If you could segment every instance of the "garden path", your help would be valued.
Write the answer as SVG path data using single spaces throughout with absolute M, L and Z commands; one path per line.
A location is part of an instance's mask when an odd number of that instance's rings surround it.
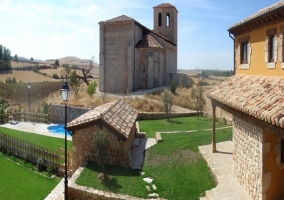
M 217 152 L 212 154 L 212 145 L 198 146 L 199 150 L 211 169 L 212 173 L 215 175 L 217 182 L 217 187 L 207 191 L 205 197 L 201 197 L 200 200 L 252 200 L 252 199 L 242 186 L 238 183 L 236 178 L 234 178 L 233 173 L 233 167 L 234 169 L 233 162 L 232 154 L 233 146 L 233 141 L 227 141 L 225 142 L 217 143 Z

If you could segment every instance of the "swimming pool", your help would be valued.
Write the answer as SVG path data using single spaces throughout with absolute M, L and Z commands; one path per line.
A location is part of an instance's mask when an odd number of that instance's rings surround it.
M 64 135 L 65 133 L 65 129 L 63 124 L 54 124 L 49 126 L 46 128 L 50 131 L 49 132 L 57 134 Z

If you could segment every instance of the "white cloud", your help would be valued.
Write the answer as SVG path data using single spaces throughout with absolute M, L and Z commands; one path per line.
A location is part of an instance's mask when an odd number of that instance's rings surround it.
M 92 4 L 89 8 L 90 11 L 98 11 L 103 10 L 99 8 L 96 4 Z

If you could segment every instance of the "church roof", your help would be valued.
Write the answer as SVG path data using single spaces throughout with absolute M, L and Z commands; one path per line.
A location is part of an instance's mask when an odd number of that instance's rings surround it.
M 149 34 L 147 35 L 145 35 L 142 40 L 139 41 L 136 47 L 139 48 L 163 48 L 161 44 L 152 36 Z
M 132 107 L 121 99 L 116 101 L 105 104 L 94 108 L 86 113 L 75 119 L 67 124 L 67 130 L 76 130 L 89 127 L 95 124 L 96 121 L 101 120 L 101 122 L 109 127 L 117 133 L 119 133 L 119 136 L 125 140 L 127 139 L 135 123 L 138 116 L 138 112 Z
M 284 77 L 257 76 L 255 75 L 236 75 L 228 79 L 209 91 L 207 95 L 209 98 L 222 103 L 230 107 L 252 116 L 259 119 L 277 126 L 284 127 Z
M 116 17 L 106 21 L 104 22 L 114 22 L 129 21 L 134 20 L 134 19 L 125 15 L 121 15 L 121 16 Z

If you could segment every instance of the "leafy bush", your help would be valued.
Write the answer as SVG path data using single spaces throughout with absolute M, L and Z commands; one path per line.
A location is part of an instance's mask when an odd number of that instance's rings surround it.
M 9 78 L 7 78 L 5 82 L 8 83 L 17 83 L 16 78 L 14 76 L 11 80 L 10 76 Z
M 42 171 L 45 167 L 45 164 L 43 159 L 42 158 L 38 158 L 37 163 L 37 165 L 38 171 Z
M 50 164 L 47 164 L 47 171 L 49 175 L 56 174 L 58 174 L 58 168 L 57 167 Z
M 97 85 L 95 81 L 91 83 L 88 85 L 88 86 L 86 91 L 89 96 L 91 97 L 96 91 L 96 89 Z
M 57 79 L 59 79 L 59 76 L 57 74 L 53 74 L 52 77 L 52 78 Z

